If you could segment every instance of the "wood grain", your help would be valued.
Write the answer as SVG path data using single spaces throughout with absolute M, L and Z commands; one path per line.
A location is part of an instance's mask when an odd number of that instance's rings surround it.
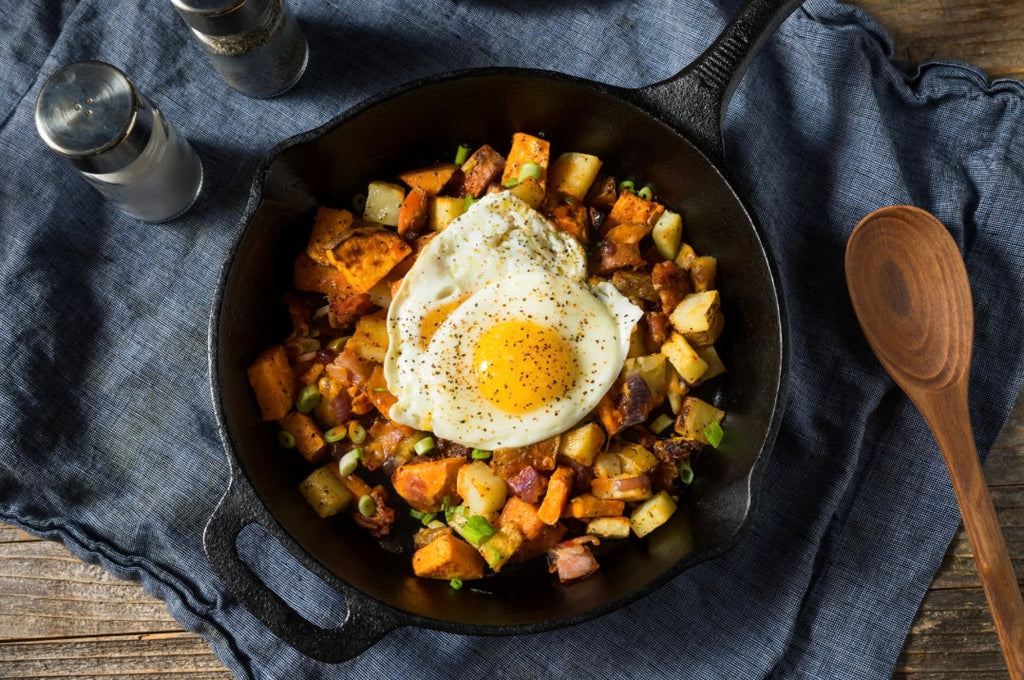
M 139 584 L 116 581 L 97 566 L 81 564 L 59 545 L 38 540 L 14 528 L 0 526 L 0 678 L 141 678 L 224 679 L 232 677 L 200 637 L 184 631 L 167 613 L 163 604 L 149 597 Z M 894 675 L 898 680 L 1006 680 L 1007 673 L 965 533 L 961 527 L 912 626 Z M 957 59 L 979 66 L 991 77 L 1024 78 L 1024 3 L 1019 0 L 858 0 L 852 3 L 873 15 L 895 40 L 894 58 L 915 64 L 928 59 Z M 1017 404 L 986 465 L 985 472 L 1019 582 L 1024 580 L 1024 397 Z

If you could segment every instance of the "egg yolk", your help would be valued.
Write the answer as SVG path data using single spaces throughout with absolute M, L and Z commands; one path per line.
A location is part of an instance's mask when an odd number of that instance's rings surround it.
M 444 322 L 459 306 L 470 294 L 466 293 L 438 305 L 429 310 L 421 321 L 419 343 L 421 348 L 426 349 L 429 344 L 431 339 L 438 329 Z
M 481 335 L 474 350 L 474 366 L 479 388 L 483 396 L 499 409 L 512 414 L 528 413 L 566 394 L 573 382 L 576 371 L 574 351 L 555 329 L 525 321 L 506 321 L 493 326 Z

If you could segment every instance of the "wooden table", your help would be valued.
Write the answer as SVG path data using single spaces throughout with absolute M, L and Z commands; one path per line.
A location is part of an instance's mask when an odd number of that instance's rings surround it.
M 137 583 L 116 580 L 97 567 L 81 563 L 58 544 L 38 540 L 14 528 L 0 526 L 0 678 L 59 677 L 232 678 L 200 637 L 185 631 L 169 616 L 163 603 L 149 596 Z M 918 680 L 1007 678 L 1006 671 L 967 540 L 961 527 L 920 609 L 897 666 L 896 677 Z M 984 68 L 991 77 L 1024 78 L 1024 1 L 1012 0 L 859 0 L 853 3 L 873 14 L 895 39 L 897 59 L 912 62 L 934 59 L 962 59 Z M 1024 581 L 1024 398 L 1022 394 L 985 468 L 1020 581 Z

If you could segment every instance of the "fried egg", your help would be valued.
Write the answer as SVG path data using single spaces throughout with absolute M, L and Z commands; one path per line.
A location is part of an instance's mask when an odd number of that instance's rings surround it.
M 567 430 L 590 412 L 619 374 L 627 354 L 630 334 L 643 312 L 606 282 L 587 285 L 586 254 L 576 239 L 555 229 L 546 219 L 515 196 L 505 192 L 485 196 L 430 241 L 404 279 L 388 310 L 389 349 L 383 366 L 389 389 L 397 400 L 390 413 L 392 420 L 468 446 L 486 449 L 527 445 Z

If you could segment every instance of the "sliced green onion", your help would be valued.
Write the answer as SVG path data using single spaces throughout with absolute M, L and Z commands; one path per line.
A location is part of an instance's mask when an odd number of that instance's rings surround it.
M 277 441 L 282 448 L 291 449 L 296 446 L 296 441 L 294 436 L 291 432 L 281 429 L 277 435 Z
M 348 425 L 348 433 L 351 440 L 354 444 L 362 444 L 366 438 L 366 430 L 358 421 L 350 421 Z
M 356 469 L 363 454 L 363 448 L 357 447 L 345 453 L 339 460 L 338 467 L 340 476 L 347 476 L 352 474 Z
M 450 587 L 454 590 L 460 590 L 463 586 L 463 580 L 458 577 L 450 579 L 449 583 Z
M 422 513 L 421 512 L 422 516 L 420 519 L 421 523 L 425 526 L 428 526 L 433 522 L 436 517 L 436 513 L 432 512 Z
M 619 193 L 622 193 L 624 191 L 635 192 L 635 183 L 631 180 L 624 180 L 619 183 L 618 188 Z
M 347 429 L 343 426 L 336 426 L 328 429 L 324 434 L 324 440 L 329 443 L 335 443 L 343 440 L 347 434 Z
M 356 213 L 362 213 L 365 209 L 366 205 L 367 197 L 365 193 L 360 193 L 353 196 L 352 200 L 352 204 L 353 208 Z
M 296 400 L 295 407 L 299 412 L 306 414 L 310 413 L 318 404 L 320 400 L 320 393 L 316 385 L 306 385 L 300 392 Z
M 457 149 L 454 161 L 456 165 L 462 165 L 468 159 L 469 155 L 471 149 L 469 145 L 465 144 L 460 144 Z
M 328 343 L 327 349 L 334 352 L 338 352 L 342 350 L 344 346 L 351 337 L 352 336 L 342 336 L 335 338 Z
M 674 423 L 674 419 L 666 414 L 661 414 L 651 423 L 650 428 L 655 434 L 659 434 L 663 432 Z
M 485 460 L 490 458 L 492 454 L 490 451 L 477 448 L 473 448 L 471 452 L 471 458 L 475 460 Z
M 515 177 L 511 177 L 502 184 L 506 188 L 513 188 L 519 184 L 520 180 Z
M 414 449 L 417 454 L 422 455 L 434 450 L 435 446 L 435 440 L 431 437 L 427 436 L 417 441 L 414 445 Z
M 376 387 L 372 388 L 374 392 L 387 392 L 389 388 L 385 387 Z
M 710 445 L 717 449 L 721 443 L 724 436 L 724 432 L 719 422 L 713 420 L 704 428 L 704 434 Z
M 678 465 L 680 480 L 682 483 L 687 485 L 691 483 L 694 477 L 694 473 L 690 464 L 689 460 L 681 460 Z
M 459 530 L 465 539 L 474 545 L 478 546 L 485 540 L 497 532 L 484 517 L 479 515 L 473 515 L 467 519 L 465 523 Z
M 415 519 L 420 520 L 422 519 L 425 513 L 421 511 L 417 510 L 413 508 L 410 508 L 409 515 Z
M 464 207 L 467 211 L 476 201 L 477 200 L 471 195 L 467 194 L 464 198 Z
M 653 190 L 650 185 L 646 185 L 637 192 L 638 197 L 644 200 L 651 200 L 653 197 Z
M 542 169 L 539 164 L 532 162 L 527 162 L 522 165 L 519 172 L 518 179 L 521 182 L 531 179 L 536 180 L 541 178 L 542 174 Z
M 374 514 L 377 508 L 376 501 L 369 495 L 364 495 L 359 498 L 357 506 L 359 512 L 364 516 L 368 517 Z
M 445 496 L 442 500 L 442 512 L 444 513 L 446 522 L 450 524 L 454 514 L 454 508 L 451 504 L 451 500 L 449 496 Z

